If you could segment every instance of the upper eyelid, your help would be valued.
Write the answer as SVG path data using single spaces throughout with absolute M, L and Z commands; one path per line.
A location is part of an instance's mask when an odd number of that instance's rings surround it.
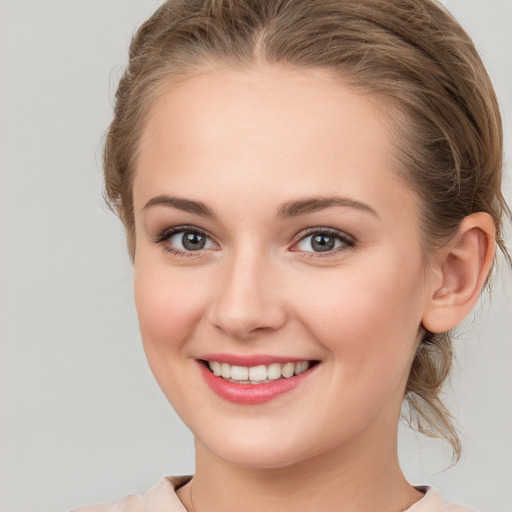
M 355 237 L 344 231 L 338 229 L 325 227 L 317 227 L 313 228 L 308 228 L 298 233 L 294 239 L 294 244 L 295 243 L 307 237 L 317 233 L 326 233 L 334 235 L 344 239 L 349 240 L 354 243 L 357 241 Z
M 166 239 L 175 234 L 182 232 L 196 232 L 204 235 L 214 241 L 215 239 L 207 230 L 191 225 L 180 225 L 160 230 L 154 238 L 154 241 L 162 241 Z

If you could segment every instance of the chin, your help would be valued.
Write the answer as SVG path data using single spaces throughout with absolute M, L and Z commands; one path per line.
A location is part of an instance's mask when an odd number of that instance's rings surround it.
M 317 455 L 323 450 L 316 446 L 308 450 L 304 439 L 294 440 L 294 435 L 276 437 L 276 433 L 270 437 L 258 436 L 249 437 L 239 436 L 231 432 L 219 439 L 209 437 L 203 440 L 196 439 L 196 444 L 202 445 L 212 454 L 230 465 L 252 469 L 277 469 L 291 466 L 300 463 Z
M 230 465 L 252 469 L 277 469 L 287 467 L 293 465 L 304 460 L 297 454 L 292 455 L 281 450 L 277 451 L 271 446 L 264 448 L 263 450 L 261 446 L 256 448 L 252 447 L 231 447 L 224 451 L 214 454 Z

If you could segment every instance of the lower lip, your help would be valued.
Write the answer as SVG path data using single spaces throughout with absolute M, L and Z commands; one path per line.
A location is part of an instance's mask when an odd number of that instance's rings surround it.
M 239 404 L 254 405 L 264 403 L 272 400 L 283 394 L 288 392 L 294 389 L 302 383 L 311 373 L 316 366 L 311 368 L 300 374 L 289 378 L 282 378 L 263 384 L 239 384 L 231 382 L 215 375 L 205 367 L 203 363 L 199 362 L 199 367 L 206 382 L 215 393 L 222 398 L 231 402 Z

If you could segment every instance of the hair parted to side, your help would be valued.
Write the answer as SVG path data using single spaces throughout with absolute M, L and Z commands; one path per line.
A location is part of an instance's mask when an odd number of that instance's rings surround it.
M 475 212 L 488 212 L 495 222 L 498 244 L 509 263 L 511 259 L 502 240 L 503 220 L 511 213 L 501 192 L 503 141 L 501 119 L 493 86 L 470 38 L 449 13 L 434 0 L 168 0 L 140 28 L 131 42 L 128 65 L 117 89 L 114 117 L 107 133 L 104 152 L 104 168 L 107 200 L 125 224 L 130 255 L 134 258 L 135 240 L 132 184 L 139 141 L 148 111 L 170 82 L 220 66 L 245 70 L 259 62 L 305 69 L 325 69 L 341 82 L 378 99 L 389 114 L 389 124 L 395 139 L 395 150 L 400 174 L 419 197 L 423 240 L 426 252 L 440 246 L 453 235 L 464 217 Z M 444 437 L 450 442 L 457 460 L 460 456 L 461 446 L 450 416 L 439 395 L 452 363 L 452 338 L 450 333 L 435 334 L 426 332 L 411 370 L 405 393 L 409 423 L 427 436 Z

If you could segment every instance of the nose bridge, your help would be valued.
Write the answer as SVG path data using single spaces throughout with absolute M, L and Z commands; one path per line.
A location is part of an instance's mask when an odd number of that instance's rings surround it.
M 270 331 L 277 329 L 282 326 L 285 321 L 285 311 L 276 284 L 277 270 L 272 262 L 260 252 L 248 249 L 235 251 L 224 262 L 225 267 L 212 309 L 211 320 L 215 326 L 231 337 L 239 339 L 245 339 L 265 330 Z

